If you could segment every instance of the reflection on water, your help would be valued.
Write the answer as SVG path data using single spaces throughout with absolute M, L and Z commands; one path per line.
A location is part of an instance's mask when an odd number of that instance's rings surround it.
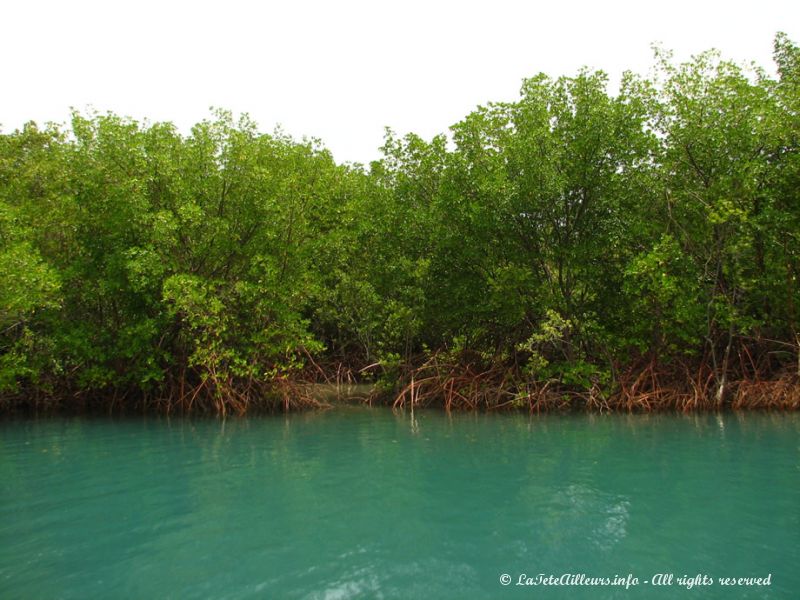
M 565 489 L 557 491 L 555 495 L 556 504 L 559 508 L 561 518 L 564 522 L 557 525 L 562 528 L 567 527 L 569 523 L 583 523 L 588 529 L 581 525 L 577 527 L 575 543 L 579 543 L 583 540 L 602 550 L 609 550 L 625 537 L 630 502 L 623 497 L 610 494 L 579 484 L 570 484 Z
M 332 411 L 233 420 L 83 419 L 20 420 L 0 423 L 0 598 L 61 597 L 493 598 L 533 591 L 500 587 L 501 573 L 584 573 L 595 576 L 710 573 L 715 576 L 773 576 L 772 587 L 724 593 L 720 587 L 692 589 L 693 597 L 783 598 L 800 588 L 796 565 L 800 555 L 800 419 L 787 414 L 669 415 L 574 415 L 552 416 L 453 414 L 344 407 Z M 553 589 L 545 597 L 650 598 L 659 589 Z

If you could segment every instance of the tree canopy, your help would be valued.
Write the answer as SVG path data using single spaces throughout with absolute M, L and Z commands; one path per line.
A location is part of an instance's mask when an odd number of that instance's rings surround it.
M 555 79 L 543 74 L 524 80 L 518 100 L 479 107 L 444 134 L 428 140 L 387 130 L 382 158 L 368 166 L 338 164 L 319 142 L 261 133 L 249 117 L 218 111 L 184 135 L 169 123 L 141 123 L 112 114 L 74 114 L 69 127 L 31 124 L 0 137 L 0 394 L 5 407 L 88 401 L 135 406 L 242 412 L 254 404 L 289 407 L 302 395 L 296 383 L 335 377 L 374 381 L 398 403 L 437 398 L 450 406 L 575 406 L 636 408 L 741 405 L 800 406 L 800 337 L 798 333 L 800 239 L 800 48 L 781 33 L 775 37 L 776 76 L 724 60 L 710 51 L 679 65 L 659 50 L 651 79 L 627 73 L 613 95 L 604 72 L 585 70 Z

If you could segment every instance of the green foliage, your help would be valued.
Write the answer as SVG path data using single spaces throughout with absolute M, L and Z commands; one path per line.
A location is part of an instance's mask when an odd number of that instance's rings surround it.
M 705 313 L 699 281 L 699 276 L 690 258 L 685 255 L 672 236 L 665 234 L 653 248 L 634 257 L 626 270 L 623 289 L 631 304 L 632 313 L 638 316 L 631 324 L 630 332 L 634 337 L 630 340 L 644 353 L 648 348 L 658 353 L 667 345 L 670 352 L 695 350 L 702 341 Z
M 437 356 L 440 364 L 463 361 L 507 369 L 522 383 L 552 381 L 571 389 L 596 389 L 612 383 L 612 374 L 638 360 L 707 360 L 725 369 L 734 339 L 770 338 L 789 346 L 797 340 L 800 299 L 800 51 L 784 34 L 775 37 L 776 79 L 755 68 L 745 69 L 708 51 L 681 65 L 659 50 L 653 79 L 625 74 L 617 94 L 609 94 L 606 74 L 587 70 L 555 79 L 542 74 L 524 81 L 518 100 L 479 107 L 444 134 L 428 140 L 387 130 L 382 158 L 366 170 L 337 164 L 318 142 L 260 133 L 250 118 L 219 110 L 184 136 L 170 123 L 140 123 L 114 115 L 74 114 L 69 127 L 29 125 L 0 139 L 0 394 L 73 392 L 168 396 L 178 388 L 208 385 L 215 397 L 344 363 L 355 373 L 379 373 L 389 389 L 412 362 Z M 762 361 L 775 366 L 774 352 Z

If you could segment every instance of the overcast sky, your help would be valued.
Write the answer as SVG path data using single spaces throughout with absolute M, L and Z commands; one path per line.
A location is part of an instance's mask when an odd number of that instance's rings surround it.
M 800 42 L 800 1 L 772 0 L 744 3 L 701 0 L 533 1 L 495 0 L 491 2 L 416 0 L 393 2 L 344 0 L 268 2 L 228 0 L 224 2 L 42 0 L 0 1 L 0 126 L 8 133 L 28 120 L 65 122 L 71 106 L 114 112 L 139 119 L 174 121 L 183 131 L 209 115 L 210 105 L 248 113 L 269 133 L 279 123 L 291 135 L 319 137 L 339 161 L 366 162 L 378 158 L 385 125 L 401 133 L 413 131 L 426 138 L 448 129 L 477 105 L 516 98 L 522 79 L 544 71 L 553 76 L 574 74 L 582 65 L 604 69 L 615 82 L 626 68 L 645 74 L 652 64 L 651 42 L 659 42 L 681 59 L 714 46 L 728 59 L 756 62 L 772 70 L 771 55 L 774 33 L 785 30 L 793 41 Z

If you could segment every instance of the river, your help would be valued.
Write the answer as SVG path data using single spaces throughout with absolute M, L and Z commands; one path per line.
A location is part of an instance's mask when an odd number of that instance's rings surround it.
M 301 598 L 333 600 L 351 598 L 800 598 L 800 418 L 795 414 L 607 415 L 448 414 L 437 411 L 396 412 L 383 408 L 344 407 L 326 411 L 233 419 L 101 418 L 79 417 L 5 420 L 0 423 L 0 598 Z M 719 578 L 768 577 L 769 585 L 719 584 Z M 710 577 L 713 583 L 687 589 L 700 575 Z M 599 585 L 603 577 L 619 585 Z

